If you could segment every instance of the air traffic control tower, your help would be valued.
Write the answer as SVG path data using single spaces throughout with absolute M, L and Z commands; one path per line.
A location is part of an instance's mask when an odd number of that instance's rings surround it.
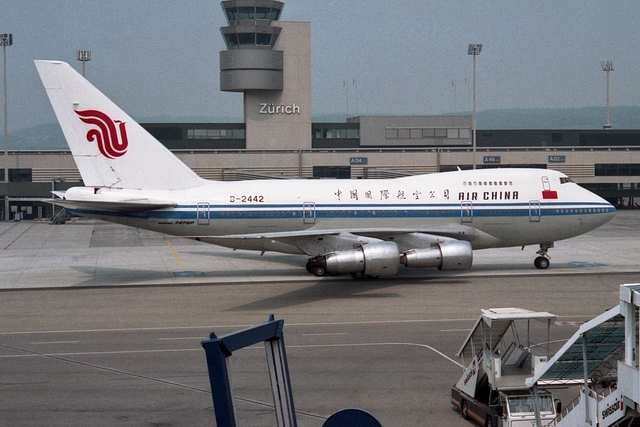
M 220 87 L 222 91 L 242 92 L 244 100 L 244 117 L 246 128 L 246 149 L 309 149 L 311 145 L 311 77 L 310 22 L 286 22 L 278 21 L 285 3 L 271 0 L 231 0 L 220 2 L 229 25 L 221 28 L 227 49 L 220 52 Z

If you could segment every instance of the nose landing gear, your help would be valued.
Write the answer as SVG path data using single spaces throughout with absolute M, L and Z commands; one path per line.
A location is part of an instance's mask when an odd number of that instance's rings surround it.
M 554 242 L 548 243 L 540 244 L 540 250 L 537 251 L 536 254 L 539 255 L 534 261 L 535 267 L 539 269 L 548 269 L 550 265 L 550 258 L 548 254 L 548 249 L 555 247 L 554 246 Z

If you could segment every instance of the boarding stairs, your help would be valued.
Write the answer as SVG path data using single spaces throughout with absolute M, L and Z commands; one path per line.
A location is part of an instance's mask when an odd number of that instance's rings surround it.
M 581 326 L 578 330 L 545 366 L 542 370 L 527 381 L 527 387 L 572 386 L 579 386 L 579 393 L 575 400 L 565 408 L 556 420 L 555 427 L 640 427 L 640 372 L 637 360 L 639 336 L 638 331 L 640 299 L 640 284 L 620 285 L 620 304 Z
M 60 224 L 64 224 L 70 217 L 68 210 L 66 208 L 62 208 L 60 211 L 56 212 L 52 219 L 51 218 L 50 224 L 55 225 Z
M 621 427 L 640 427 L 640 414 L 625 407 L 625 398 L 621 390 L 610 387 L 597 392 L 589 388 L 586 400 L 583 386 L 580 393 L 572 403 L 568 405 L 558 417 L 555 426 L 560 427 L 580 427 L 584 426 L 597 427 L 608 427 L 612 426 Z

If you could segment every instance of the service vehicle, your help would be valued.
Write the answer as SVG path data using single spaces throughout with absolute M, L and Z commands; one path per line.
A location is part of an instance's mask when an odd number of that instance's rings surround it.
M 545 427 L 554 425 L 559 407 L 549 391 L 535 388 L 529 389 L 525 383 L 525 379 L 534 375 L 549 361 L 549 326 L 558 316 L 545 312 L 536 312 L 519 308 L 499 308 L 484 310 L 457 355 L 471 362 L 464 369 L 461 377 L 451 390 L 451 400 L 465 419 L 471 419 L 486 427 L 526 427 L 538 426 Z M 541 348 L 541 344 L 530 344 L 531 320 L 547 322 L 547 338 L 545 348 Z M 521 342 L 515 323 L 525 322 L 527 326 L 526 342 Z

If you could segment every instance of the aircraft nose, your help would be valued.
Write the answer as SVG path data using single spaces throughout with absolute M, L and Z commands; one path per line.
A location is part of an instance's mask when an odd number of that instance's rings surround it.
M 582 217 L 581 220 L 585 226 L 587 222 L 589 223 L 588 228 L 594 229 L 606 224 L 614 218 L 616 213 L 616 208 L 609 202 L 598 195 L 585 189 L 589 194 L 585 199 L 589 200 L 593 207 L 587 211 L 591 214 Z
M 606 214 L 605 213 L 606 221 L 604 222 L 608 222 L 614 218 L 616 213 L 616 209 L 613 205 L 609 205 L 609 207 Z
M 600 223 L 599 225 L 603 225 L 607 223 L 612 220 L 615 216 L 616 212 L 616 208 L 614 206 L 607 202 L 603 200 L 606 204 L 606 207 L 603 207 L 604 212 L 597 215 L 598 218 Z

